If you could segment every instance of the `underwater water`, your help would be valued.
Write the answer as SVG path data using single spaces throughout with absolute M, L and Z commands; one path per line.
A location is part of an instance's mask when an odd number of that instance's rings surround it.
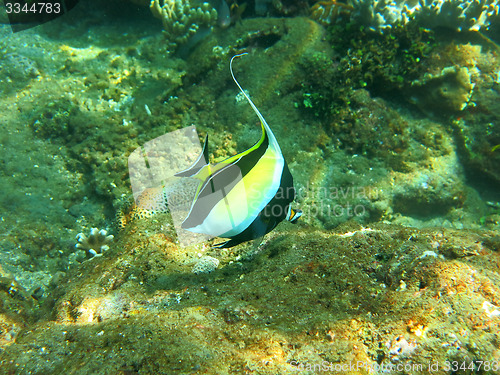
M 500 374 L 500 48 L 498 2 L 438 2 L 432 17 L 422 4 L 409 18 L 403 8 L 375 7 L 370 14 L 363 11 L 371 1 L 322 2 L 308 1 L 151 1 L 133 0 L 49 2 L 54 13 L 32 1 L 0 3 L 0 208 L 0 374 L 385 374 Z M 211 216 L 201 198 L 212 180 L 226 193 L 210 200 L 211 207 L 230 207 Z M 197 178 L 174 176 L 199 161 Z M 212 178 L 220 171 L 236 170 L 229 180 Z M 66 11 L 54 17 L 58 3 Z M 206 158 L 200 156 L 207 135 Z M 234 239 L 227 248 L 216 245 Z

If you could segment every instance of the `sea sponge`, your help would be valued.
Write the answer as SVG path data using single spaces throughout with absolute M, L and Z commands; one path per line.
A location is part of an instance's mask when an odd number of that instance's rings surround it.
M 463 110 L 467 105 L 471 97 L 474 85 L 471 81 L 471 73 L 467 67 L 450 66 L 443 69 L 437 74 L 433 75 L 428 73 L 421 79 L 413 81 L 408 93 L 412 102 L 418 106 L 423 112 L 448 113 L 455 113 Z

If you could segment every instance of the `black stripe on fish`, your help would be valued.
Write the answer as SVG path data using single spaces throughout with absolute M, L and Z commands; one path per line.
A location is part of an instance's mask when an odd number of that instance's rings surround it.
M 293 186 L 293 178 L 285 161 L 285 163 L 280 182 L 280 186 L 277 192 L 273 198 L 259 214 L 251 224 L 244 230 L 240 233 L 234 236 L 228 241 L 214 245 L 215 247 L 224 248 L 229 248 L 237 245 L 241 243 L 261 237 L 273 230 L 277 225 L 286 218 L 288 211 L 288 207 L 295 198 L 295 190 Z
M 208 177 L 203 183 L 203 185 L 193 204 L 191 211 L 182 224 L 182 229 L 187 229 L 195 227 L 203 223 L 203 222 L 215 205 L 228 194 L 235 185 L 240 181 L 252 170 L 262 157 L 266 151 L 269 145 L 269 140 L 266 132 L 264 130 L 264 138 L 258 148 L 245 155 L 242 155 L 237 161 L 226 166 Z

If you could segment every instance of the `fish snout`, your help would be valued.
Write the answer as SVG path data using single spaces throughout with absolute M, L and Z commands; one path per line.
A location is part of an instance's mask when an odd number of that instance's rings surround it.
M 298 209 L 294 210 L 290 205 L 289 209 L 289 213 L 286 218 L 287 220 L 293 224 L 296 224 L 298 220 L 302 215 L 302 210 Z

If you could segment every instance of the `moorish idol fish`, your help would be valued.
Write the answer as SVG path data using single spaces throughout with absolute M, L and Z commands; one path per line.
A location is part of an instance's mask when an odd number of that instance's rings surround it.
M 293 179 L 275 136 L 264 118 L 233 75 L 232 64 L 234 59 L 247 53 L 232 56 L 230 63 L 230 71 L 234 81 L 260 120 L 262 131 L 261 139 L 252 147 L 217 164 L 208 164 L 208 135 L 206 136 L 202 152 L 191 167 L 175 175 L 179 177 L 196 177 L 200 182 L 195 194 L 190 210 L 181 227 L 189 231 L 229 239 L 228 241 L 215 245 L 220 248 L 229 248 L 246 241 L 261 238 L 275 228 L 277 224 L 286 219 L 294 224 L 302 214 L 301 210 L 292 209 L 291 204 L 295 197 Z

